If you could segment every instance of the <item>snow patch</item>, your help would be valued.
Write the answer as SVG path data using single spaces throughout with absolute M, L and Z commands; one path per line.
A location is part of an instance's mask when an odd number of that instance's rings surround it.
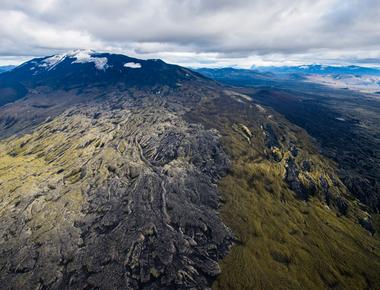
M 50 70 L 52 69 L 57 65 L 63 61 L 66 56 L 65 54 L 58 54 L 53 56 L 52 56 L 43 60 L 42 62 L 43 63 L 38 66 L 41 67 L 48 69 L 46 70 Z
M 67 58 L 72 58 L 76 59 L 71 63 L 90 63 L 90 62 L 94 63 L 95 67 L 100 70 L 104 70 L 109 66 L 107 65 L 108 59 L 105 57 L 99 57 L 93 56 L 94 52 L 90 50 L 74 50 L 69 52 L 52 56 L 42 60 L 42 63 L 37 66 L 49 70 L 53 69 L 64 60 Z
M 104 70 L 109 66 L 107 65 L 108 59 L 105 57 L 96 57 L 92 56 L 92 51 L 90 50 L 81 50 L 76 52 L 72 55 L 67 55 L 69 56 L 76 59 L 73 63 L 88 63 L 90 62 L 94 63 L 96 68 L 100 70 Z
M 129 68 L 137 69 L 142 67 L 140 63 L 130 62 L 127 63 L 126 64 L 125 62 L 124 67 Z

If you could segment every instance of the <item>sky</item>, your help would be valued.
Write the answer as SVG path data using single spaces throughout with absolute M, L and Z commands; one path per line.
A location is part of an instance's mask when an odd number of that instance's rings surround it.
M 253 65 L 292 65 L 316 63 L 345 65 L 352 64 L 371 66 L 380 66 L 380 0 L 201 0 L 0 0 L 0 65 L 18 64 L 34 57 L 50 55 L 78 48 L 120 53 L 139 58 L 160 58 L 168 62 L 191 67 L 219 67 L 230 66 L 247 68 Z

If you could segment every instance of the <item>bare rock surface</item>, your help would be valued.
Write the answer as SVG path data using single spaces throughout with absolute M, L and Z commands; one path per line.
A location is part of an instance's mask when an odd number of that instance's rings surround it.
M 216 183 L 229 167 L 229 161 L 219 142 L 218 132 L 184 121 L 181 115 L 189 109 L 174 101 L 149 93 L 134 92 L 110 95 L 104 100 L 67 110 L 56 118 L 42 125 L 32 133 L 0 142 L 0 203 L 0 280 L 2 289 L 206 289 L 220 272 L 218 261 L 226 255 L 231 244 L 232 234 L 221 221 L 217 212 L 219 198 Z

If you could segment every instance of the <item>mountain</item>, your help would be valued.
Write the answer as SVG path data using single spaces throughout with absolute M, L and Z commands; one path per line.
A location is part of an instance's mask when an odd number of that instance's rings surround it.
M 330 66 L 314 64 L 309 65 L 293 66 L 252 66 L 251 69 L 260 72 L 269 72 L 277 74 L 293 74 L 297 73 L 302 74 L 318 74 L 322 75 L 331 74 L 337 75 L 346 74 L 351 74 L 360 76 L 367 75 L 380 76 L 380 69 L 376 68 L 362 67 L 353 65 L 347 66 Z
M 1 73 L 11 70 L 17 66 L 8 65 L 10 66 L 0 66 L 0 73 Z
M 173 88 L 181 86 L 181 82 L 201 80 L 202 76 L 187 69 L 174 65 L 167 64 L 160 60 L 140 60 L 117 54 L 98 53 L 87 50 L 75 50 L 62 54 L 34 59 L 23 64 L 11 71 L 4 73 L 0 79 L 0 106 L 22 99 L 26 99 L 19 105 L 10 107 L 0 117 L 0 136 L 8 136 L 39 123 L 60 113 L 67 108 L 74 105 L 94 98 L 91 92 L 95 92 L 100 95 L 115 89 L 122 90 L 130 88 L 153 91 L 159 93 L 160 87 Z M 33 112 L 28 116 L 16 117 L 22 115 L 23 110 Z
M 121 83 L 127 86 L 146 87 L 153 87 L 158 84 L 161 85 L 176 86 L 178 82 L 199 77 L 194 75 L 190 70 L 173 65 L 167 64 L 160 60 L 139 60 L 122 55 L 103 53 L 98 53 L 86 50 L 75 50 L 67 53 L 35 59 L 27 62 L 4 74 L 0 80 L 0 91 L 3 95 L 0 105 L 22 98 L 26 92 L 25 87 L 35 87 L 43 85 L 58 89 L 68 90 L 78 86 L 93 86 L 102 87 Z
M 178 289 L 322 289 L 337 288 L 356 289 L 380 287 L 380 248 L 379 227 L 373 199 L 365 191 L 363 200 L 354 193 L 340 173 L 341 165 L 321 150 L 315 138 L 280 111 L 278 106 L 265 105 L 262 100 L 277 97 L 294 105 L 293 98 L 300 100 L 298 95 L 285 94 L 275 86 L 264 88 L 265 83 L 282 84 L 286 79 L 271 78 L 271 74 L 254 74 L 261 80 L 260 88 L 254 93 L 247 87 L 227 86 L 191 70 L 157 60 L 141 60 L 121 55 L 100 53 L 86 50 L 77 50 L 66 53 L 32 60 L 0 76 L 0 198 L 2 205 L 0 212 L 0 281 L 2 289 Z M 339 130 L 352 123 L 340 121 L 328 111 L 321 111 L 327 121 L 334 118 Z M 372 147 L 372 158 L 375 165 L 377 149 Z M 243 83 L 254 78 L 247 72 L 238 72 L 247 75 Z M 228 70 L 222 73 L 224 78 L 237 71 Z M 367 146 L 361 156 L 368 158 Z
M 192 78 L 193 74 L 190 71 L 178 66 L 167 64 L 160 60 L 140 60 L 122 55 L 103 53 L 99 53 L 88 50 L 77 50 L 66 53 L 42 58 L 34 59 L 25 63 L 13 70 L 11 74 L 8 74 L 2 78 L 9 78 L 35 86 L 42 82 L 51 86 L 59 86 L 82 84 L 97 84 L 102 85 L 112 83 L 122 82 L 129 86 L 153 86 L 157 84 L 173 86 L 179 81 Z

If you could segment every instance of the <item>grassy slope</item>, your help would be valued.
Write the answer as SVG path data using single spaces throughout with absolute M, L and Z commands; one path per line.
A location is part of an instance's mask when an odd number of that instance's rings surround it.
M 373 237 L 354 221 L 354 210 L 359 207 L 354 199 L 350 201 L 351 208 L 347 216 L 338 216 L 335 210 L 330 208 L 318 198 L 321 189 L 307 202 L 298 199 L 283 180 L 285 173 L 285 160 L 289 153 L 285 145 L 288 139 L 295 143 L 299 150 L 296 163 L 306 159 L 313 161 L 314 167 L 309 176 L 317 183 L 320 175 L 329 180 L 330 190 L 348 197 L 345 188 L 340 181 L 333 184 L 332 179 L 339 180 L 335 174 L 334 164 L 321 156 L 303 131 L 287 122 L 281 117 L 268 110 L 264 112 L 253 105 L 242 104 L 228 97 L 206 101 L 200 104 L 196 112 L 189 115 L 190 120 L 201 122 L 207 126 L 217 128 L 221 133 L 225 148 L 232 160 L 232 168 L 229 174 L 221 180 L 219 187 L 223 194 L 224 202 L 221 211 L 223 219 L 236 235 L 239 241 L 228 256 L 221 263 L 222 273 L 214 284 L 214 289 L 321 289 L 325 288 L 348 289 L 380 289 L 380 241 L 378 236 Z M 281 149 L 283 159 L 279 162 L 268 159 L 261 124 L 271 123 L 281 137 Z M 236 123 L 245 124 L 253 134 L 250 145 L 242 134 L 233 128 Z

